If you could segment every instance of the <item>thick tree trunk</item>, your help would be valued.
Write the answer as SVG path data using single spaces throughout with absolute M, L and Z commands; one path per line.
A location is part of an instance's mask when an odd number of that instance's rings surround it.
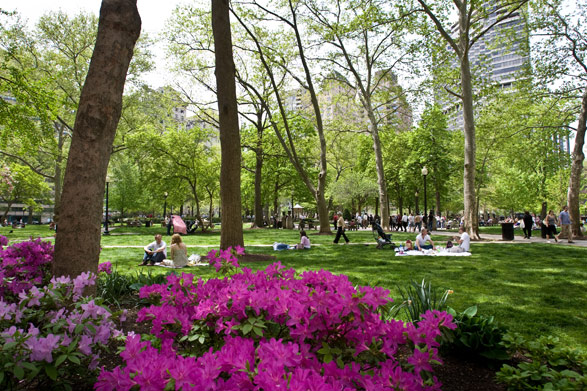
M 581 179 L 584 159 L 585 157 L 583 150 L 585 139 L 587 116 L 587 88 L 583 95 L 582 100 L 581 111 L 579 116 L 577 129 L 575 137 L 575 144 L 572 156 L 571 172 L 567 198 L 572 225 L 573 236 L 583 236 L 580 227 L 580 210 L 579 197 L 581 189 Z
M 220 193 L 222 213 L 221 218 L 221 239 L 220 248 L 225 249 L 231 246 L 244 245 L 241 215 L 240 165 L 241 161 L 241 147 L 235 81 L 235 67 L 233 59 L 228 0 L 212 0 L 212 28 L 214 37 L 217 90 L 220 132 L 221 158 Z
M 103 0 L 101 5 L 97 38 L 88 73 L 81 95 L 75 122 L 71 146 L 66 168 L 59 214 L 61 223 L 56 237 L 53 267 L 53 274 L 76 276 L 89 270 L 95 273 L 98 265 L 100 249 L 100 229 L 103 207 L 103 199 L 107 169 L 118 122 L 121 114 L 123 89 L 129 64 L 133 54 L 133 50 L 140 33 L 141 23 L 135 0 Z
M 471 75 L 468 51 L 464 50 L 460 65 L 461 77 L 464 129 L 465 154 L 464 155 L 464 207 L 465 227 L 471 238 L 479 239 L 478 222 L 478 216 L 476 212 L 475 169 L 475 154 L 476 150 L 475 129 L 475 124 L 473 106 L 473 95 L 471 79 Z

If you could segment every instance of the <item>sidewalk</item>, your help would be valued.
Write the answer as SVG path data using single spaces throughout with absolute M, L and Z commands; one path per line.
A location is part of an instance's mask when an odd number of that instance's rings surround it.
M 502 240 L 502 236 L 494 234 L 480 234 L 481 241 L 475 241 L 475 243 L 480 243 L 484 242 L 497 243 L 523 244 L 528 243 L 548 243 L 548 239 L 542 239 L 539 232 L 537 232 L 538 235 L 530 237 L 532 239 L 525 239 L 521 237 L 516 236 L 513 241 L 506 241 Z M 554 240 L 550 240 L 551 244 L 556 245 L 563 245 L 583 247 L 587 247 L 587 240 L 581 240 L 573 239 L 573 243 L 568 243 L 566 239 L 561 239 L 557 244 Z M 433 231 L 430 236 L 436 236 L 440 235 L 445 236 L 458 236 L 458 232 Z

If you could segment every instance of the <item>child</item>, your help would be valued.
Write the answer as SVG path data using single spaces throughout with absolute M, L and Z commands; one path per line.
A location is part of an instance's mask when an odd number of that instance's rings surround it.
M 311 247 L 310 241 L 306 234 L 305 230 L 301 230 L 300 233 L 300 242 L 301 243 L 297 244 L 296 249 L 310 249 Z

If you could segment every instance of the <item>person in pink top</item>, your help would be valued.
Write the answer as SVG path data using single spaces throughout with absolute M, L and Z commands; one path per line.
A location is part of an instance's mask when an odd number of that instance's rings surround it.
M 300 243 L 295 247 L 298 249 L 310 249 L 311 247 L 310 241 L 305 231 L 301 229 L 300 234 Z

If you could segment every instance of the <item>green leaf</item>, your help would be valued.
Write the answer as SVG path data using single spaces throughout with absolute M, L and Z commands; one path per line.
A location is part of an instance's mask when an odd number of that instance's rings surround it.
M 9 350 L 15 347 L 18 343 L 14 341 L 12 342 L 10 342 L 3 345 L 2 348 L 3 351 Z
M 243 331 L 243 335 L 246 335 L 252 330 L 253 326 L 252 324 L 248 323 L 244 325 L 242 331 Z
M 477 311 L 477 306 L 475 305 L 473 306 L 472 306 L 463 311 L 463 314 L 467 316 L 468 317 L 473 317 L 476 315 Z
M 4 380 L 5 375 L 4 372 L 5 371 L 0 371 L 0 384 L 2 384 Z
M 67 357 L 69 361 L 70 361 L 76 364 L 80 365 L 80 363 L 81 363 L 79 358 L 75 355 L 71 355 Z
M 13 370 L 15 377 L 16 375 L 17 379 L 22 380 L 24 376 L 24 371 L 22 367 L 20 366 L 15 366 L 14 371 Z
M 84 327 L 84 325 L 80 323 L 81 324 L 76 325 L 75 330 L 74 328 L 74 333 L 77 334 L 81 333 L 83 331 Z
M 45 371 L 47 375 L 50 379 L 55 381 L 57 379 L 58 373 L 56 368 L 52 365 L 49 365 L 45 366 Z
M 255 326 L 254 328 L 253 326 L 253 331 L 256 335 L 261 336 L 263 336 L 263 332 L 261 328 Z
M 57 367 L 63 363 L 67 357 L 67 355 L 66 354 L 62 354 L 57 358 L 55 362 L 55 366 Z

